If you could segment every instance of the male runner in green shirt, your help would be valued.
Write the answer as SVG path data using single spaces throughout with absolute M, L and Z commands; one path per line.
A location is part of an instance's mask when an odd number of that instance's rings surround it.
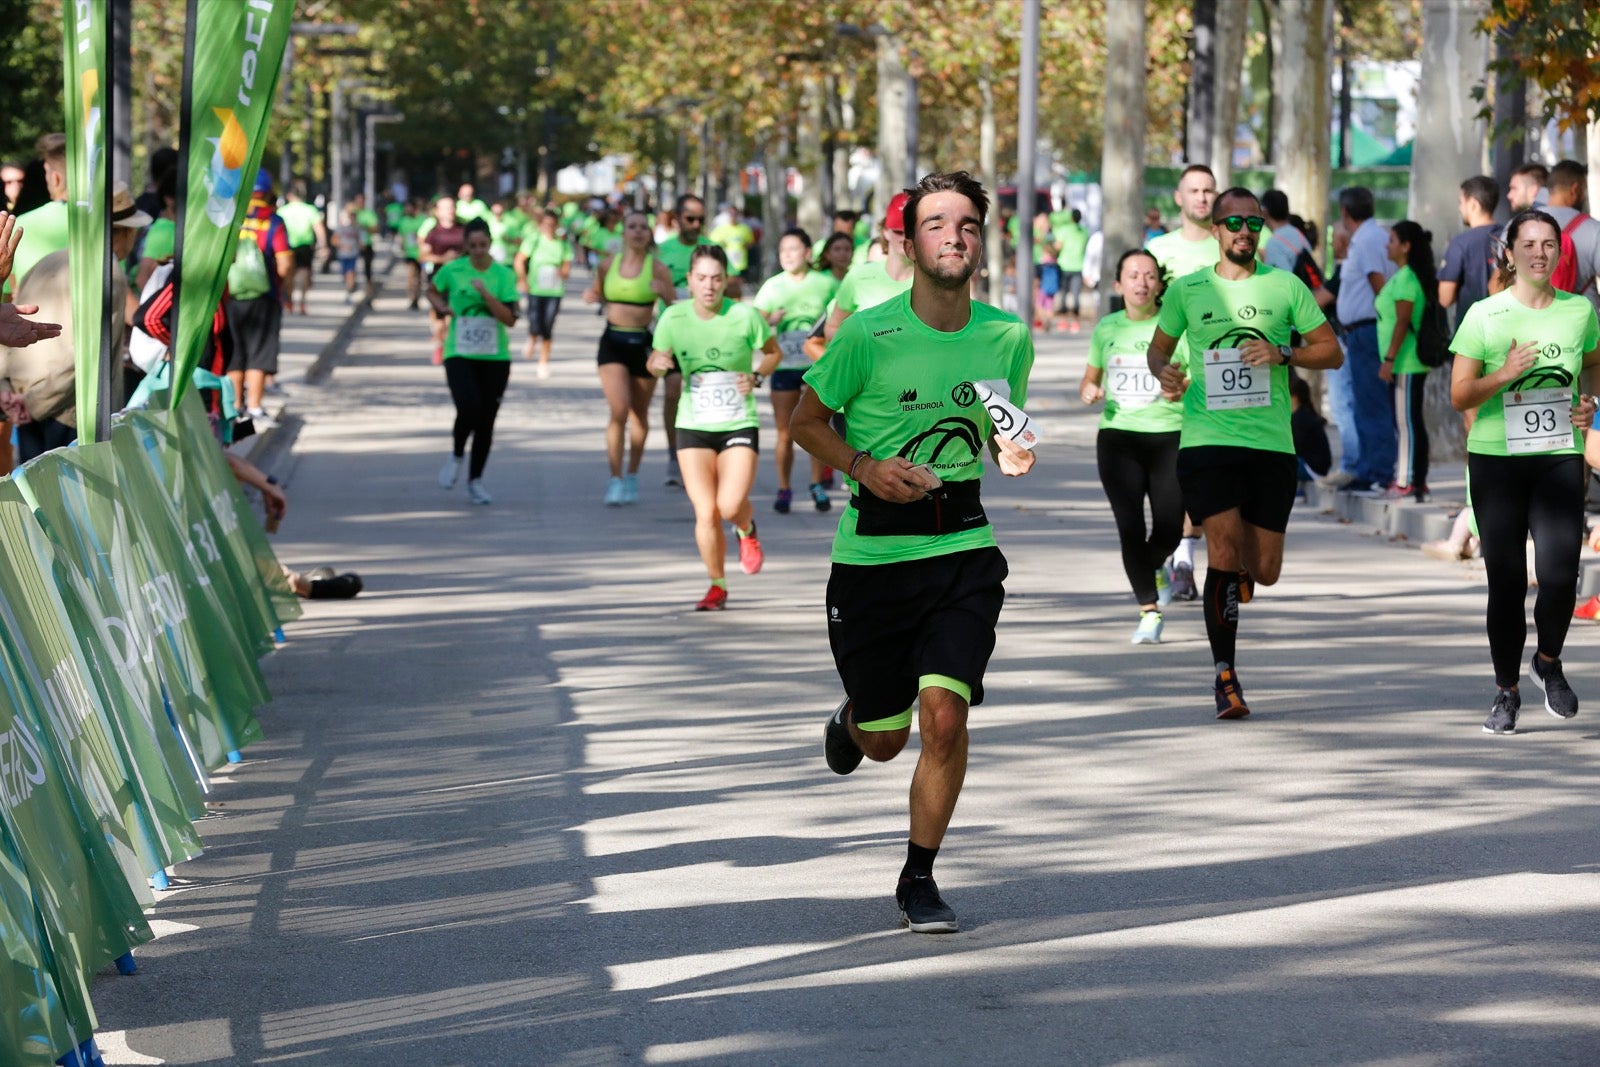
M 983 701 L 983 677 L 994 643 L 1007 568 L 979 496 L 984 442 L 1006 476 L 1023 476 L 1033 467 L 1034 454 L 996 432 L 974 382 L 1006 389 L 1013 404 L 1024 404 L 1034 352 L 1030 332 L 1016 317 L 970 298 L 969 280 L 981 262 L 988 196 L 979 182 L 963 171 L 924 177 L 904 205 L 904 249 L 914 266 L 911 290 L 845 320 L 824 357 L 811 368 L 791 426 L 796 444 L 853 479 L 856 491 L 835 535 L 827 603 L 830 643 L 847 695 L 825 727 L 825 758 L 834 772 L 848 775 L 866 755 L 879 762 L 893 759 L 908 742 L 914 705 L 918 710 L 921 751 L 911 785 L 909 844 L 896 895 L 904 923 L 917 932 L 954 932 L 958 924 L 930 874 L 967 771 L 968 707 Z M 847 414 L 847 437 L 842 439 L 829 424 L 836 410 Z
M 1148 369 L 1161 380 L 1164 397 L 1183 400 L 1183 423 L 1178 460 L 1178 476 L 1187 514 L 1203 529 L 1209 563 L 1202 596 L 1207 633 L 1216 672 L 1214 691 L 1218 719 L 1238 719 L 1250 714 L 1237 675 L 1235 658 L 1239 605 L 1250 601 L 1255 585 L 1275 585 L 1281 571 L 1285 533 L 1298 479 L 1290 419 L 1288 368 L 1335 369 L 1343 363 L 1342 349 L 1310 291 L 1294 274 L 1260 263 L 1255 255 L 1265 217 L 1256 196 L 1247 189 L 1233 187 L 1215 200 L 1212 231 L 1224 254 L 1212 269 L 1183 275 L 1165 291 L 1158 325 L 1147 352 Z M 1170 363 L 1180 337 L 1188 337 L 1187 354 L 1180 363 Z M 1291 330 L 1303 335 L 1303 348 L 1289 348 Z
M 704 233 L 706 210 L 704 202 L 697 196 L 686 194 L 677 199 L 675 209 L 680 229 L 676 236 L 658 245 L 655 250 L 656 259 L 668 267 L 678 300 L 686 300 L 690 297 L 687 285 L 690 263 L 695 246 L 714 244 Z M 682 375 L 674 370 L 663 378 L 663 419 L 668 440 L 668 470 L 665 484 L 669 486 L 682 485 L 676 453 L 677 430 L 676 415 L 682 392 Z M 728 296 L 736 296 L 730 287 Z

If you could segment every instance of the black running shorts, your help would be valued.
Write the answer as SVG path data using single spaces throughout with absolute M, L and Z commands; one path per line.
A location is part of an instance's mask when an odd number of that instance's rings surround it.
M 314 255 L 316 248 L 314 244 L 293 246 L 291 250 L 293 254 L 294 264 L 297 269 L 312 270 Z
M 743 447 L 759 453 L 759 427 L 753 427 L 724 431 L 707 431 L 678 427 L 677 432 L 677 450 L 701 448 L 710 449 L 719 454 L 730 448 Z
M 1177 472 L 1185 509 L 1191 520 L 1197 523 L 1231 509 L 1238 509 L 1245 523 L 1276 533 L 1284 533 L 1293 507 L 1298 475 L 1295 455 L 1286 453 L 1235 446 L 1206 445 L 1179 449 L 1177 461 Z
M 988 547 L 917 560 L 877 565 L 833 564 L 826 604 L 831 649 L 846 692 L 853 704 L 852 719 L 858 726 L 903 715 L 916 701 L 924 676 L 943 675 L 970 686 L 973 707 L 984 701 L 983 677 L 994 648 L 1008 566 L 998 547 Z
M 259 371 L 269 374 L 277 374 L 280 349 L 280 336 L 284 309 L 276 295 L 270 293 L 251 299 L 227 298 L 227 319 L 235 343 L 227 371 Z
M 652 333 L 647 329 L 632 331 L 620 330 L 608 325 L 600 338 L 597 360 L 598 365 L 616 363 L 624 365 L 632 378 L 648 379 L 654 377 L 646 367 L 651 350 Z

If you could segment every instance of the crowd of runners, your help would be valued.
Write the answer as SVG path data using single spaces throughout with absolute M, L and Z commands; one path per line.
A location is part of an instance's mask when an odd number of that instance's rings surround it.
M 431 307 L 435 352 L 458 412 L 440 486 L 455 487 L 465 467 L 470 501 L 490 503 L 483 479 L 519 319 L 526 318 L 525 356 L 546 377 L 558 314 L 575 266 L 588 274 L 581 298 L 605 316 L 596 358 L 608 476 L 596 499 L 613 508 L 635 504 L 658 385 L 669 485 L 681 485 L 695 512 L 694 538 L 710 584 L 697 611 L 727 607 L 728 527 L 744 574 L 759 573 L 764 559 L 751 496 L 760 464 L 759 389 L 770 391 L 779 514 L 795 507 L 795 448 L 806 452 L 806 502 L 827 512 L 838 478 L 849 493 L 834 541 L 826 601 L 827 632 L 845 695 L 824 726 L 826 764 L 839 775 L 898 755 L 917 720 L 922 744 L 912 781 L 907 859 L 895 894 L 907 926 L 928 933 L 958 928 L 931 875 L 965 775 L 968 708 L 980 703 L 1008 571 L 980 497 L 986 455 L 1005 477 L 1031 471 L 1035 436 L 1015 431 L 1027 399 L 1033 335 L 1018 317 L 971 297 L 991 207 L 988 193 L 965 172 L 931 175 L 893 198 L 865 230 L 854 212 L 839 212 L 827 234 L 785 230 L 769 277 L 747 291 L 748 227 L 727 247 L 699 197 L 684 196 L 660 211 L 481 205 L 469 185 L 428 207 L 405 203 L 392 228 L 409 269 L 409 297 Z M 1305 371 L 1339 371 L 1352 344 L 1336 330 L 1335 295 L 1306 264 L 1309 241 L 1291 222 L 1281 193 L 1218 188 L 1205 166 L 1185 170 L 1176 193 L 1180 226 L 1122 254 L 1106 275 L 1120 308 L 1094 322 L 1080 400 L 1102 407 L 1095 454 L 1137 614 L 1133 643 L 1158 644 L 1173 599 L 1201 600 L 1217 719 L 1250 715 L 1239 663 L 1240 608 L 1280 578 L 1290 511 L 1313 473 L 1298 419 L 1311 403 Z M 1379 377 L 1392 388 L 1397 421 L 1416 416 L 1429 343 L 1449 348 L 1452 403 L 1470 419 L 1467 472 L 1489 580 L 1487 618 L 1495 696 L 1485 732 L 1515 732 L 1526 634 L 1527 538 L 1536 546 L 1536 649 L 1526 668 L 1550 714 L 1570 719 L 1579 706 L 1560 659 L 1575 600 L 1584 511 L 1584 434 L 1596 410 L 1580 375 L 1600 360 L 1600 330 L 1590 301 L 1551 284 L 1563 253 L 1563 225 L 1532 206 L 1503 229 L 1492 290 L 1465 309 L 1452 333 L 1430 340 L 1424 320 L 1441 291 L 1427 232 L 1407 221 L 1386 232 L 1393 276 L 1372 279 Z M 1054 235 L 1036 277 L 1057 274 L 1051 294 L 1032 307 L 1036 326 L 1081 319 L 1077 280 L 1062 281 L 1080 254 L 1073 217 Z M 1426 446 L 1402 448 L 1397 469 L 1426 474 Z

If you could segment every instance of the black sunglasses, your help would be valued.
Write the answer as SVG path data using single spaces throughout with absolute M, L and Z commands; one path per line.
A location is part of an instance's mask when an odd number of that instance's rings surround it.
M 1261 216 L 1250 216 L 1230 215 L 1220 220 L 1220 224 L 1232 233 L 1237 233 L 1247 226 L 1251 233 L 1260 233 L 1265 225 L 1265 219 Z
M 681 221 L 686 222 L 704 222 L 704 215 L 685 215 L 681 217 Z

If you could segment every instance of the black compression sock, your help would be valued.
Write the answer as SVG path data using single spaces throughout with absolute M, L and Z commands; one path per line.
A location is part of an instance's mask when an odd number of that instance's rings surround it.
M 900 874 L 901 878 L 930 876 L 933 864 L 939 850 L 935 848 L 926 848 L 908 841 L 907 861 Z
M 1235 661 L 1239 606 L 1239 574 L 1208 566 L 1203 591 L 1203 609 L 1207 634 L 1214 662 L 1233 665 Z

